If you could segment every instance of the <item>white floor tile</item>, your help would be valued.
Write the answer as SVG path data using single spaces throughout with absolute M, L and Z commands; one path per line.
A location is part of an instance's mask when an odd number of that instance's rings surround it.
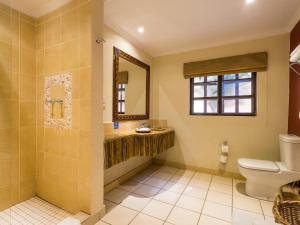
M 176 183 L 169 181 L 171 182 L 169 182 L 162 188 L 165 190 L 171 191 L 174 192 L 179 193 L 181 194 L 184 190 L 186 186 L 186 185 L 180 183 Z
M 152 216 L 158 219 L 164 220 L 167 218 L 173 207 L 173 206 L 159 201 L 153 200 L 152 199 L 142 211 L 142 213 L 144 213 L 148 215 Z
M 130 195 L 124 199 L 120 205 L 124 206 L 131 209 L 138 211 L 141 211 L 147 204 L 151 199 L 140 195 L 132 194 Z
M 230 206 L 232 206 L 232 195 L 230 195 L 223 193 L 219 192 L 209 191 L 207 196 L 206 200 L 209 201 L 225 205 Z
M 223 193 L 232 195 L 232 187 L 231 185 L 227 185 L 219 183 L 211 183 L 210 188 L 211 191 L 214 191 Z
M 262 214 L 262 211 L 259 200 L 258 199 L 250 198 L 252 197 L 247 197 L 233 196 L 233 207 L 257 213 Z
M 146 197 L 152 197 L 156 195 L 159 191 L 160 190 L 159 188 L 147 185 L 141 185 L 141 187 L 137 189 L 134 193 L 140 195 L 142 195 Z
M 200 213 L 196 213 L 189 210 L 184 209 L 177 207 L 175 207 L 172 211 L 167 219 L 167 221 L 173 224 L 178 225 L 184 225 L 182 224 L 191 225 L 197 225 L 200 215 Z
M 134 218 L 138 213 L 138 212 L 119 205 L 120 206 L 118 206 L 114 208 L 103 217 L 102 220 L 107 223 L 115 225 L 128 225 Z
M 122 189 L 129 192 L 133 192 L 138 189 L 141 185 L 142 184 L 138 182 L 133 180 L 130 180 L 122 184 L 117 188 Z
M 149 175 L 146 175 L 142 173 L 140 174 L 139 174 L 133 177 L 131 180 L 141 183 L 145 183 L 149 178 Z
M 138 214 L 135 218 L 130 224 L 131 225 L 162 225 L 164 222 L 163 221 L 147 215 L 145 214 L 139 213 L 141 214 Z
M 166 185 L 167 182 L 168 181 L 160 178 L 154 177 L 152 177 L 148 179 L 145 183 L 145 184 L 156 187 L 161 188 Z
M 190 186 L 204 189 L 208 189 L 210 185 L 210 181 L 206 180 L 204 180 L 196 178 L 192 178 L 192 179 L 188 185 Z
M 188 184 L 190 182 L 191 178 L 189 177 L 178 175 L 174 175 L 171 179 L 170 181 L 177 183 L 186 184 Z
M 183 194 L 184 195 L 190 196 L 198 198 L 205 199 L 207 194 L 207 189 L 197 188 L 198 187 L 187 186 L 184 191 Z
M 96 225 L 110 225 L 108 224 L 103 221 L 100 221 L 95 224 Z
M 206 181 L 210 182 L 212 178 L 212 175 L 206 173 L 202 173 L 198 172 L 193 176 L 194 179 L 203 180 L 201 181 Z
M 276 225 L 274 217 L 265 216 L 265 220 L 271 222 L 275 223 Z
M 231 223 L 221 220 L 211 217 L 205 215 L 201 215 L 198 225 L 231 225 Z
M 263 215 L 254 213 L 252 212 L 239 209 L 233 208 L 233 213 L 232 220 L 234 225 L 242 224 L 246 222 L 249 222 L 249 225 L 254 224 L 250 222 L 252 221 L 255 221 L 257 219 L 262 220 L 260 219 L 264 219 Z M 245 224 L 248 225 L 248 223 Z
M 166 173 L 174 174 L 179 170 L 177 168 L 166 166 L 164 166 L 160 168 L 159 171 Z
M 173 175 L 169 173 L 159 171 L 150 176 L 153 177 L 159 178 L 165 180 L 169 180 Z
M 215 203 L 207 201 L 206 201 L 203 209 L 202 214 L 213 217 L 219 219 L 229 222 L 231 222 L 231 207 Z
M 173 192 L 171 192 L 166 190 L 162 190 L 153 198 L 156 200 L 157 200 L 173 205 L 176 203 L 180 196 L 180 194 Z
M 115 189 L 106 194 L 105 193 L 104 199 L 108 200 L 117 204 L 121 203 L 130 193 L 129 192 L 116 188 L 118 189 Z
M 176 173 L 176 175 L 182 175 L 180 176 L 190 177 L 190 178 L 196 173 L 194 171 L 190 170 L 178 170 Z
M 274 204 L 273 202 L 265 201 L 260 200 L 263 211 L 263 212 L 265 216 L 274 217 L 272 210 Z
M 232 186 L 233 182 L 233 179 L 231 178 L 219 176 L 213 176 L 212 181 L 212 183 L 218 183 Z
M 182 195 L 176 204 L 176 206 L 177 206 L 194 211 L 200 213 L 201 213 L 202 208 L 204 203 L 204 200 L 198 198 Z

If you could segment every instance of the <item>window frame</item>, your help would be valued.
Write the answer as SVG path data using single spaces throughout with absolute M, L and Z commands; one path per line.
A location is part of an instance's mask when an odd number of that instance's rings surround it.
M 124 112 L 120 111 L 119 110 L 119 103 L 120 105 L 120 109 L 122 109 L 122 105 L 124 105 L 124 108 L 126 111 L 125 106 L 125 94 L 126 88 L 125 84 L 119 84 L 118 85 L 118 114 L 125 114 L 125 110 Z M 120 96 L 120 92 L 124 92 L 124 99 L 120 99 L 119 96 Z M 121 87 L 119 86 L 121 85 Z
M 237 78 L 230 80 L 224 80 L 227 81 L 239 81 L 237 80 L 246 81 L 251 81 L 252 95 L 246 95 L 238 96 L 240 95 L 230 96 L 223 96 L 223 92 L 224 78 L 223 80 L 224 75 L 216 75 L 218 78 L 216 82 L 217 84 L 218 95 L 215 97 L 194 97 L 194 87 L 203 84 L 206 86 L 211 83 L 215 83 L 213 82 L 194 83 L 194 78 L 190 78 L 190 108 L 189 106 L 190 115 L 195 116 L 256 116 L 257 114 L 257 87 L 256 89 L 257 83 L 257 73 L 255 72 L 251 72 L 251 78 L 242 79 L 238 79 L 237 76 L 242 73 L 235 74 Z M 207 100 L 212 99 L 217 100 L 217 113 L 209 113 L 205 112 L 201 113 L 194 113 L 194 100 L 198 100 L 196 99 L 201 100 L 202 99 Z M 248 99 L 251 98 L 252 102 L 252 109 L 251 113 L 240 113 L 237 111 L 238 107 L 238 100 L 241 99 Z M 223 106 L 224 108 L 223 99 L 235 99 L 236 101 L 236 112 L 234 113 L 224 113 Z M 204 102 L 204 110 L 205 110 L 206 105 Z M 205 80 L 207 76 L 204 76 Z

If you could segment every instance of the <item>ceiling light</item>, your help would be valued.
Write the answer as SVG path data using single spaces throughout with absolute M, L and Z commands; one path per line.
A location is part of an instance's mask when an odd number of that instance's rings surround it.
M 249 4 L 253 3 L 255 0 L 246 0 L 246 3 Z
M 136 30 L 140 33 L 144 33 L 144 27 L 140 27 Z

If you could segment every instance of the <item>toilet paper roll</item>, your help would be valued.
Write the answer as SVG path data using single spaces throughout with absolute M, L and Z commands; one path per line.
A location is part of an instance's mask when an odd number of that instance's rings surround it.
M 228 159 L 228 157 L 223 155 L 221 155 L 219 159 L 220 162 L 224 164 L 226 164 Z
M 229 153 L 229 146 L 228 145 L 224 145 L 224 143 L 221 147 L 222 153 Z

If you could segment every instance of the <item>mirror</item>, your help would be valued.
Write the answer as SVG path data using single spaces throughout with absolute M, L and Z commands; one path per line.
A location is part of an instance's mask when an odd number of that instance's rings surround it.
M 149 119 L 149 113 L 150 79 L 150 66 L 144 63 L 122 51 L 114 47 L 114 66 L 113 89 L 113 120 L 140 120 Z

